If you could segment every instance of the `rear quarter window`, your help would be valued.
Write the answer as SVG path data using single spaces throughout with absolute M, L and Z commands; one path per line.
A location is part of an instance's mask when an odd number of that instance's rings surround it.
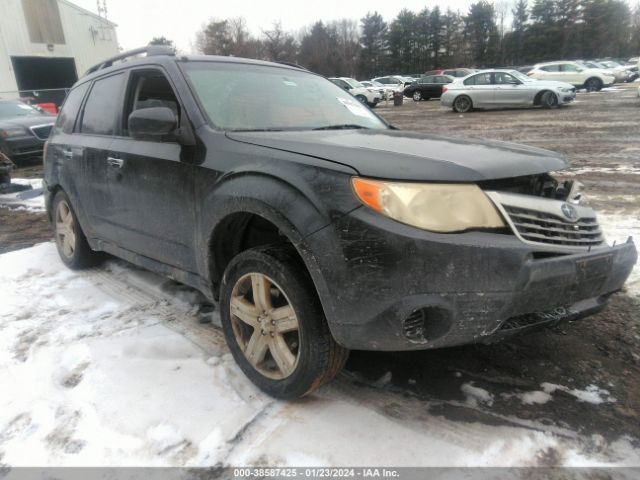
M 70 91 L 58 115 L 56 123 L 56 128 L 67 134 L 72 133 L 79 110 L 86 93 L 90 84 L 88 82 L 78 86 Z

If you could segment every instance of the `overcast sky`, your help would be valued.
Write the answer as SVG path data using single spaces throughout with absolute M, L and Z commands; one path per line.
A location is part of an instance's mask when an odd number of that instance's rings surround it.
M 270 28 L 274 21 L 280 20 L 285 30 L 298 31 L 303 27 L 318 20 L 331 20 L 341 18 L 361 19 L 368 11 L 378 11 L 387 20 L 391 20 L 403 7 L 417 12 L 426 6 L 431 8 L 437 4 L 444 10 L 448 6 L 455 10 L 466 11 L 472 0 L 445 0 L 441 1 L 427 0 L 324 0 L 320 1 L 296 0 L 107 0 L 108 18 L 118 24 L 117 33 L 120 44 L 125 50 L 145 45 L 155 36 L 165 36 L 174 41 L 181 50 L 187 53 L 191 52 L 196 32 L 211 18 L 226 18 L 242 16 L 246 19 L 249 29 L 256 35 Z M 97 11 L 96 0 L 70 0 L 93 13 Z

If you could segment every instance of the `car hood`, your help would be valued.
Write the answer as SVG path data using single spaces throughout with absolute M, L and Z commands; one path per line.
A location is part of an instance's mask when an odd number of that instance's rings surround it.
M 269 132 L 228 132 L 226 136 L 236 141 L 305 155 L 352 167 L 361 176 L 399 180 L 418 180 L 467 182 L 530 175 L 568 168 L 567 160 L 557 153 L 526 146 L 502 142 L 465 138 L 452 138 L 395 130 L 362 130 Z
M 21 126 L 26 128 L 41 125 L 46 125 L 55 123 L 56 117 L 52 115 L 41 115 L 36 116 L 18 116 L 14 117 L 0 118 L 0 128 L 5 127 L 10 127 Z

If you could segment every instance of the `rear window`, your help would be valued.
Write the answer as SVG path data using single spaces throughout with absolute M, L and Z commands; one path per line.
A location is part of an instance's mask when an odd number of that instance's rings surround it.
M 70 91 L 57 118 L 56 125 L 57 128 L 68 134 L 72 133 L 79 110 L 90 83 L 86 83 L 82 84 Z
M 95 81 L 85 105 L 82 119 L 81 132 L 83 133 L 103 135 L 113 135 L 115 129 L 117 113 L 120 106 L 119 98 L 122 99 L 122 91 L 124 74 L 118 74 Z

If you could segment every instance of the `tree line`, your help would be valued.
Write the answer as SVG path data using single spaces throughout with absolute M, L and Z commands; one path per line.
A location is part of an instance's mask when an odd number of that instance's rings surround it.
M 359 20 L 345 19 L 326 22 L 318 21 L 296 33 L 284 31 L 279 22 L 257 36 L 250 33 L 243 17 L 209 21 L 196 36 L 196 49 L 205 54 L 240 56 L 275 61 L 296 63 L 322 75 L 348 76 L 362 79 L 387 74 L 417 74 L 433 69 L 464 66 L 477 68 L 524 65 L 547 60 L 610 57 L 628 57 L 640 54 L 640 3 L 632 7 L 624 0 L 519 0 L 492 2 L 481 0 L 472 4 L 465 13 L 439 7 L 425 8 L 417 12 L 403 8 L 392 21 L 386 21 L 378 12 L 370 12 Z

